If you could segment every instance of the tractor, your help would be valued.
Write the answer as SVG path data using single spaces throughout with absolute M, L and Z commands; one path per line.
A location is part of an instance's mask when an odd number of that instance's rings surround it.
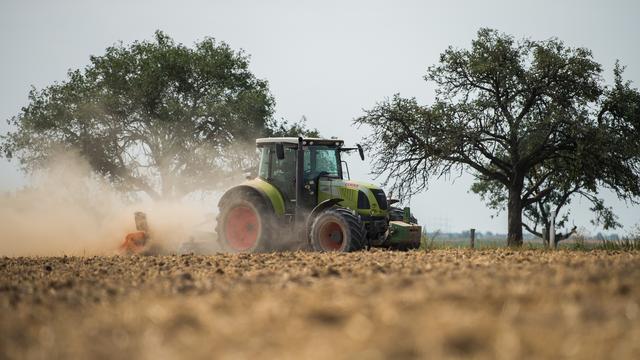
M 371 247 L 384 247 L 402 249 L 419 248 L 421 236 L 421 228 L 408 209 L 390 206 L 399 201 L 388 198 L 383 190 L 375 185 L 350 179 L 347 162 L 342 161 L 342 153 L 356 151 L 364 161 L 363 147 L 345 147 L 343 140 L 294 137 L 256 139 L 256 145 L 260 154 L 257 176 L 227 190 L 218 202 L 219 210 L 216 227 L 217 239 L 223 250 L 233 252 L 260 252 L 294 248 L 321 251 L 351 252 Z

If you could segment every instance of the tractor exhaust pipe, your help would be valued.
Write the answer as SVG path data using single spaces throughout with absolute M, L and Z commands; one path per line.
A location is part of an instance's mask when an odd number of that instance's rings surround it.
M 297 158 L 296 165 L 296 182 L 295 187 L 296 199 L 295 203 L 296 217 L 297 223 L 303 223 L 303 208 L 304 204 L 302 204 L 303 200 L 304 178 L 304 159 L 303 138 L 298 136 Z

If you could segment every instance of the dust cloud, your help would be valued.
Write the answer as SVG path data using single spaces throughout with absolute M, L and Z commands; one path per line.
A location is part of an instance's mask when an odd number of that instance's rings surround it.
M 47 170 L 32 174 L 31 185 L 15 191 L 0 194 L 0 256 L 31 256 L 94 255 L 115 254 L 124 237 L 128 232 L 135 231 L 134 211 L 142 211 L 147 213 L 152 241 L 170 252 L 175 252 L 181 242 L 185 241 L 194 227 L 213 233 L 215 225 L 214 221 L 217 201 L 214 197 L 165 202 L 127 198 L 113 189 L 108 182 L 92 173 L 90 166 L 77 155 L 67 153 L 53 157 Z

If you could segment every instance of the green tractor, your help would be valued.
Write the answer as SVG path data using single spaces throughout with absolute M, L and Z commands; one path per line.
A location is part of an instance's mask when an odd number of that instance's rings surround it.
M 288 138 L 257 138 L 256 144 L 261 154 L 258 173 L 256 177 L 226 191 L 220 200 L 216 230 L 219 243 L 224 250 L 234 252 L 259 252 L 290 249 L 310 249 L 318 251 L 331 251 L 348 252 L 370 247 L 385 247 L 403 249 L 417 248 L 420 244 L 421 228 L 411 214 L 409 208 L 402 209 L 390 206 L 398 200 L 387 199 L 385 192 L 375 185 L 349 179 L 347 163 L 341 160 L 341 153 L 357 150 L 363 161 L 365 156 L 361 147 L 346 148 L 340 139 Z M 346 180 L 343 171 L 343 163 L 347 172 Z

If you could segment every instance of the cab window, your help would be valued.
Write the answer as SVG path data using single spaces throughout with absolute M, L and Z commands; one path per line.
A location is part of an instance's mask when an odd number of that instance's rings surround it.
M 310 179 L 320 175 L 332 177 L 341 177 L 341 171 L 338 152 L 336 148 L 323 146 L 315 146 L 309 148 L 304 154 L 304 170 L 305 178 Z
M 270 147 L 262 147 L 260 151 L 261 151 L 261 155 L 259 167 L 258 176 L 265 180 L 269 178 Z

